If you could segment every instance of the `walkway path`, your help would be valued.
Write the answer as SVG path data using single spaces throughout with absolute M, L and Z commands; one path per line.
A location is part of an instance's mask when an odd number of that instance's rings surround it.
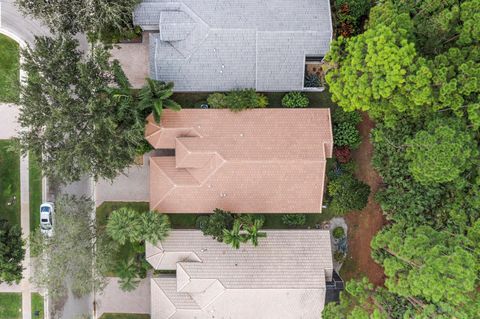
M 18 285 L 9 285 L 4 283 L 0 284 L 0 292 L 17 292 L 22 294 L 22 315 L 23 319 L 31 319 L 31 293 L 36 291 L 31 284 L 29 280 L 31 276 L 31 265 L 29 245 L 26 245 L 26 252 L 23 264 L 23 278 Z M 21 217 L 21 226 L 23 239 L 24 238 L 26 242 L 30 233 L 30 209 L 29 178 L 29 166 L 28 155 L 20 158 L 20 195 L 21 207 L 20 211 Z M 18 114 L 18 109 L 13 105 L 0 104 L 0 111 L 2 115 L 0 129 L 0 139 L 8 139 L 16 136 L 18 125 L 16 117 Z

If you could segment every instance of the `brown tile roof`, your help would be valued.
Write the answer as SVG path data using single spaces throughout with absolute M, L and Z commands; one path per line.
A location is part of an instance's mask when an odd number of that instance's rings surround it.
M 154 123 L 152 116 L 149 116 L 145 134 L 148 141 L 156 148 L 168 148 L 177 150 L 175 157 L 151 157 L 150 162 L 150 203 L 151 209 L 172 213 L 209 212 L 216 208 L 220 208 L 237 212 L 260 212 L 267 213 L 300 212 L 313 213 L 321 210 L 326 158 L 331 157 L 333 142 L 329 109 L 257 109 L 235 113 L 228 110 L 213 110 L 187 109 L 179 112 L 165 110 L 160 124 Z

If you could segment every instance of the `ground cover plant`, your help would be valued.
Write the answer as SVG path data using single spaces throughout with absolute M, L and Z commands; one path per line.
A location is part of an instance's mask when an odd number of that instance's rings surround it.
M 253 89 L 244 89 L 242 90 L 233 90 L 227 93 L 213 93 L 208 96 L 207 101 L 210 107 L 215 108 L 228 108 L 231 110 L 236 112 L 252 108 L 263 108 L 267 107 L 269 103 L 268 99 L 264 94 L 258 93 Z
M 308 98 L 304 93 L 300 92 L 288 92 L 282 99 L 282 106 L 292 108 L 303 108 L 308 107 L 309 103 L 309 99 Z

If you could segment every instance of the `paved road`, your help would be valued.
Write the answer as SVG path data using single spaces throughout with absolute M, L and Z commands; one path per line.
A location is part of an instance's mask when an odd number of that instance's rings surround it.
M 3 33 L 19 42 L 30 44 L 34 43 L 35 36 L 51 36 L 49 29 L 41 22 L 30 17 L 24 17 L 14 4 L 14 0 L 0 0 L 0 33 Z M 85 35 L 77 35 L 76 37 L 79 41 L 80 47 L 83 51 L 88 51 L 89 46 Z
M 50 33 L 47 27 L 46 27 L 38 21 L 34 20 L 30 18 L 25 18 L 18 10 L 13 3 L 13 0 L 1 0 L 0 5 L 0 30 L 2 30 L 6 33 L 10 33 L 14 35 L 23 41 L 27 43 L 33 43 L 35 35 L 49 35 Z

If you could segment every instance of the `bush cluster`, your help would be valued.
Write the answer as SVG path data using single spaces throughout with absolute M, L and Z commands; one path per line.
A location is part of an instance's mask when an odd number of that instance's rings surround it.
M 344 37 L 348 37 L 358 33 L 361 31 L 361 26 L 362 18 L 368 15 L 371 4 L 369 0 L 335 0 L 334 5 L 335 12 L 336 18 L 336 27 L 338 35 L 342 35 Z
M 356 178 L 353 173 L 354 171 L 354 166 L 350 164 L 342 164 L 336 163 L 330 170 L 328 173 L 329 183 L 327 188 L 330 199 L 330 208 L 334 211 L 336 215 L 342 215 L 354 210 L 362 210 L 366 206 L 370 192 L 370 187 L 366 184 Z
M 359 132 L 356 126 L 361 122 L 361 118 L 359 113 L 355 111 L 353 112 L 346 112 L 341 109 L 337 107 L 333 109 L 332 116 L 333 123 L 333 127 L 334 145 L 338 147 L 347 147 L 351 149 L 357 149 L 361 142 L 361 137 Z
M 286 214 L 282 216 L 282 221 L 285 225 L 292 226 L 300 226 L 305 224 L 306 222 L 306 215 L 304 214 Z
M 268 104 L 268 99 L 265 95 L 258 93 L 253 89 L 244 89 L 242 90 L 233 90 L 227 93 L 214 93 L 210 95 L 207 99 L 208 104 L 213 108 L 228 108 L 233 111 L 240 111 L 245 109 L 256 108 L 265 108 Z
M 335 239 L 339 239 L 344 237 L 345 236 L 345 232 L 343 227 L 339 226 L 335 228 L 334 228 L 332 232 L 332 234 Z
M 303 108 L 308 107 L 309 103 L 309 99 L 308 98 L 304 93 L 300 92 L 288 92 L 282 99 L 282 106 L 292 108 Z

